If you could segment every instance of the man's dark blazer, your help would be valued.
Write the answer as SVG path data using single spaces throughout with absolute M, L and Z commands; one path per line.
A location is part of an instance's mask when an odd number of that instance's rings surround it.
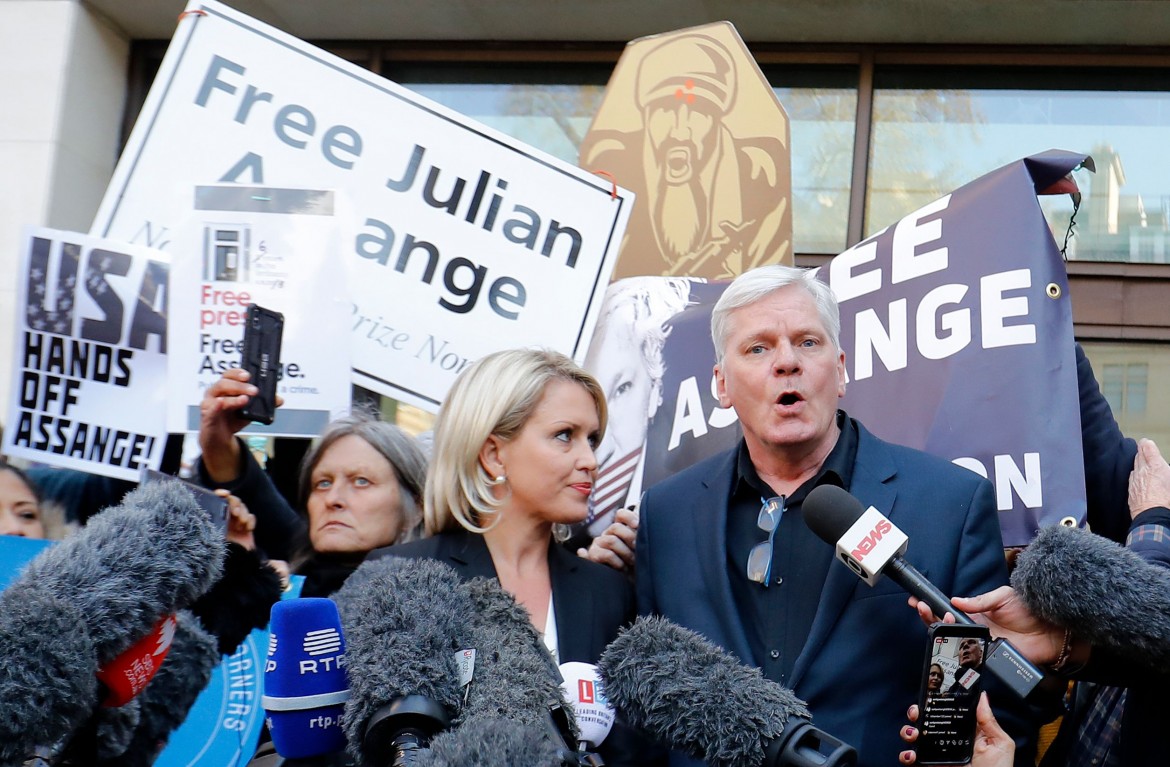
M 626 577 L 614 569 L 581 558 L 552 542 L 548 560 L 557 630 L 559 662 L 576 661 L 595 664 L 607 644 L 615 638 L 620 628 L 630 623 L 636 615 L 633 589 Z M 394 556 L 434 559 L 448 564 L 466 581 L 476 577 L 497 578 L 497 573 L 483 536 L 460 529 L 420 540 L 379 549 L 369 557 Z M 599 751 L 608 765 L 649 765 L 662 760 L 662 754 L 657 748 L 618 721 Z
M 898 763 L 898 754 L 904 747 L 898 735 L 908 706 L 916 701 L 926 647 L 926 628 L 906 603 L 907 593 L 885 577 L 871 588 L 838 561 L 831 564 L 810 634 L 785 685 L 808 703 L 815 725 L 858 748 L 861 764 L 885 767 Z M 729 563 L 727 549 L 727 508 L 737 464 L 735 448 L 700 463 L 648 489 L 642 499 L 636 551 L 638 612 L 662 615 L 707 637 L 751 666 L 756 666 L 732 592 L 727 567 L 742 567 L 745 563 Z M 858 423 L 859 438 L 850 492 L 885 515 L 910 538 L 906 558 L 947 595 L 975 596 L 1007 583 L 1007 572 L 992 485 L 977 474 L 926 453 L 881 441 Z M 672 754 L 671 764 L 690 764 L 683 756 Z

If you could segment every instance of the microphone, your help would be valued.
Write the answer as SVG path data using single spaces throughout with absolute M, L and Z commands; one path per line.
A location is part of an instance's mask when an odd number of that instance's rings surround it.
M 481 718 L 509 720 L 543 730 L 561 752 L 563 760 L 572 763 L 576 757 L 573 745 L 579 740 L 572 710 L 566 704 L 561 688 L 561 674 L 527 612 L 495 579 L 475 578 L 464 584 L 472 607 L 468 625 L 469 646 L 476 650 L 474 671 L 463 708 L 462 724 Z
M 433 560 L 388 556 L 363 563 L 334 596 L 339 608 L 347 644 L 347 664 L 351 693 L 341 721 L 352 753 L 366 766 L 414 764 L 431 737 L 448 726 L 453 713 L 459 710 L 462 695 L 455 655 L 467 647 L 463 625 L 473 610 L 456 572 L 449 566 Z
M 18 765 L 33 757 L 36 746 L 53 744 L 83 724 L 98 699 L 97 664 L 94 648 L 80 611 L 75 606 L 28 581 L 15 583 L 0 595 L 0 708 L 0 765 Z
M 170 734 L 183 723 L 199 695 L 206 686 L 221 658 L 216 637 L 204 630 L 194 615 L 181 610 L 177 615 L 170 651 L 155 677 L 132 703 L 139 709 L 138 720 L 128 736 L 109 731 L 105 723 L 98 726 L 98 742 L 109 752 L 95 767 L 148 767 L 153 764 Z M 119 748 L 111 744 L 126 743 Z M 81 763 L 92 761 L 84 758 Z
M 149 633 L 103 667 L 96 674 L 107 694 L 101 705 L 105 707 L 121 707 L 139 694 L 153 678 L 166 658 L 173 641 L 177 620 L 174 614 L 160 618 Z
M 349 699 L 349 688 L 345 665 L 346 648 L 337 607 L 331 600 L 324 598 L 301 598 L 276 603 L 271 610 L 270 635 L 264 677 L 264 692 L 262 703 L 274 746 L 281 756 L 294 759 L 319 756 L 344 749 L 346 742 L 341 722 L 345 702 Z
M 187 490 L 164 483 L 138 488 L 127 495 L 121 504 L 92 517 L 79 532 L 39 554 L 0 597 L 0 665 L 10 670 L 0 680 L 0 753 L 26 757 L 38 745 L 48 745 L 67 739 L 88 719 L 105 692 L 99 692 L 97 673 L 150 633 L 160 619 L 190 604 L 218 578 L 225 548 L 221 533 Z
M 667 745 L 715 767 L 798 767 L 855 765 L 857 758 L 855 749 L 812 726 L 806 706 L 791 691 L 763 677 L 760 671 L 744 664 L 694 632 L 660 617 L 640 617 L 613 640 L 602 653 L 598 665 L 606 697 L 621 711 L 633 726 L 642 729 Z
M 820 485 L 810 491 L 803 504 L 803 517 L 808 527 L 825 542 L 836 547 L 837 558 L 872 587 L 881 575 L 887 576 L 909 593 L 928 605 L 936 616 L 942 617 L 949 611 L 959 624 L 975 625 L 975 621 L 950 603 L 950 598 L 945 595 L 903 557 L 909 538 L 874 507 L 864 508 L 859 500 L 843 489 L 833 485 Z M 1004 639 L 994 639 L 989 643 L 984 666 L 1023 699 L 1028 698 L 1044 680 L 1044 673 Z
M 1033 541 L 1019 556 L 1010 582 L 1033 616 L 1066 629 L 1096 646 L 1111 648 L 1118 655 L 1142 668 L 1161 671 L 1170 661 L 1170 570 L 1148 562 L 1132 551 L 1092 532 L 1058 525 L 1042 529 Z
M 564 696 L 573 711 L 580 733 L 578 751 L 584 753 L 592 752 L 602 743 L 609 734 L 615 719 L 615 713 L 602 692 L 596 665 L 574 661 L 560 664 L 559 670 L 563 678 L 561 685 Z
M 872 588 L 883 573 L 905 590 L 930 606 L 934 614 L 940 617 L 949 611 L 961 625 L 974 625 L 974 621 L 951 605 L 949 599 L 909 563 L 903 557 L 908 545 L 908 537 L 873 507 L 863 509 L 861 502 L 842 488 L 832 485 L 821 485 L 811 490 L 803 504 L 803 517 L 808 527 L 825 542 L 835 546 L 838 558 Z
M 506 719 L 479 718 L 468 722 L 453 730 L 436 735 L 429 749 L 420 753 L 418 767 L 467 767 L 472 764 L 478 767 L 561 767 L 565 764 L 561 751 L 539 728 Z
M 221 576 L 225 545 L 221 532 L 187 489 L 170 482 L 143 485 L 127 494 L 120 506 L 109 508 L 91 518 L 80 531 L 43 552 L 29 564 L 18 580 L 36 583 L 78 607 L 97 651 L 99 664 L 104 666 L 150 632 L 160 618 L 192 604 Z

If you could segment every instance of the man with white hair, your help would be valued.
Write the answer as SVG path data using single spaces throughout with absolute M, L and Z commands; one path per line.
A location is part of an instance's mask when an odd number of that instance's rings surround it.
M 935 456 L 882 441 L 836 406 L 846 387 L 845 355 L 839 344 L 839 314 L 833 292 L 811 272 L 784 266 L 767 266 L 744 273 L 725 290 L 712 314 L 712 335 L 718 359 L 714 370 L 720 406 L 735 408 L 744 432 L 739 445 L 651 487 L 643 497 L 636 536 L 636 579 L 639 613 L 661 615 L 702 634 L 806 700 L 816 725 L 857 748 L 861 765 L 896 765 L 901 746 L 898 736 L 908 706 L 915 701 L 927 640 L 924 626 L 906 605 L 906 592 L 886 578 L 871 588 L 834 559 L 834 549 L 811 532 L 802 519 L 802 504 L 811 489 L 822 484 L 839 485 L 880 512 L 911 537 L 906 558 L 946 594 L 979 594 L 1008 582 L 992 486 L 986 479 Z M 1034 752 L 1028 740 L 1035 730 L 1001 707 L 1016 701 L 989 682 L 989 693 L 1005 728 L 1030 734 L 1019 740 L 1021 765 Z M 672 764 L 689 764 L 687 758 L 672 754 Z

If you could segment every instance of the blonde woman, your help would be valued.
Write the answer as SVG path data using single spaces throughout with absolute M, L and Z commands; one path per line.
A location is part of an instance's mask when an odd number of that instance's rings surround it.
M 595 451 L 605 432 L 607 413 L 602 389 L 595 379 L 563 354 L 543 350 L 509 350 L 486 356 L 460 374 L 442 406 L 435 427 L 434 450 L 424 492 L 424 519 L 428 538 L 379 550 L 377 554 L 436 559 L 453 567 L 463 579 L 493 577 L 524 606 L 556 662 L 595 662 L 603 648 L 636 613 L 632 588 L 627 579 L 617 571 L 573 555 L 553 539 L 564 527 L 585 519 L 597 467 Z M 628 733 L 613 732 L 602 750 L 608 764 L 648 764 L 646 757 L 629 754 Z

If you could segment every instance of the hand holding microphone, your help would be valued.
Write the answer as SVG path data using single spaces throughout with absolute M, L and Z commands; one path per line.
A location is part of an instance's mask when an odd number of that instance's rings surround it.
M 1058 660 L 1062 651 L 1065 632 L 1058 627 L 1033 615 L 1010 586 L 1002 586 L 987 593 L 973 597 L 952 597 L 953 606 L 941 619 L 923 602 L 912 596 L 908 600 L 910 606 L 916 609 L 924 623 L 928 625 L 937 621 L 954 622 L 956 613 L 967 613 L 976 622 L 989 628 L 993 636 L 1008 641 L 1033 663 L 1049 666 Z
M 840 487 L 822 484 L 813 489 L 804 501 L 803 511 L 806 524 L 820 538 L 836 548 L 837 558 L 871 586 L 884 574 L 929 608 L 936 615 L 952 614 L 956 623 L 974 626 L 975 622 L 904 558 L 909 538 L 874 507 L 864 508 L 859 500 Z M 998 637 L 989 644 L 984 667 L 1022 698 L 1027 699 L 1040 686 L 1045 674 L 1010 643 Z

